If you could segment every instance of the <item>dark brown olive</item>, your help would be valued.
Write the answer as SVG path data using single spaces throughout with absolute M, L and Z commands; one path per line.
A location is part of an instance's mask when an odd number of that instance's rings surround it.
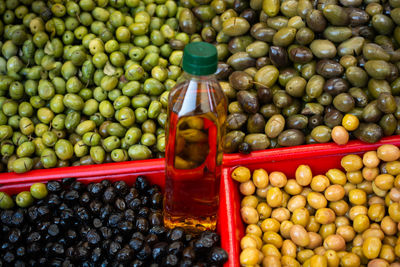
M 354 88 L 350 88 L 349 93 L 353 98 L 357 107 L 365 107 L 368 103 L 368 99 L 367 95 L 364 90 L 360 89 L 362 88 L 352 87 Z
M 297 47 L 290 50 L 289 55 L 290 59 L 295 63 L 299 63 L 302 64 L 310 62 L 313 58 L 313 56 L 312 52 L 309 48 L 305 47 Z
M 295 99 L 291 102 L 293 103 L 287 107 L 283 108 L 282 111 L 282 115 L 285 115 L 283 116 L 288 117 L 297 114 L 301 111 L 301 102 L 297 99 Z
M 346 113 L 350 111 L 354 108 L 355 104 L 355 102 L 351 95 L 347 93 L 342 93 L 338 95 L 333 99 L 333 104 L 335 107 L 337 109 L 342 112 Z
M 379 122 L 379 124 L 383 130 L 383 135 L 385 136 L 389 136 L 393 135 L 396 130 L 397 126 L 397 121 L 393 114 L 385 114 L 381 119 Z
M 329 112 L 325 112 L 324 119 L 324 124 L 329 127 L 332 128 L 336 126 L 341 125 L 343 117 L 342 113 L 339 111 L 333 108 L 334 109 L 330 109 Z
M 293 100 L 291 96 L 286 93 L 287 92 L 283 90 L 279 90 L 273 94 L 273 103 L 279 108 L 284 108 L 290 106 Z
M 363 121 L 368 122 L 378 122 L 380 119 L 382 115 L 382 113 L 378 107 L 377 100 L 374 100 L 367 104 L 367 106 L 365 106 L 363 110 L 362 117 Z
M 246 115 L 242 113 L 235 113 L 228 115 L 226 122 L 227 128 L 231 130 L 237 130 L 241 128 L 246 123 L 247 119 L 247 115 Z
M 265 125 L 266 123 L 264 118 L 260 113 L 256 113 L 249 116 L 249 118 L 247 122 L 247 132 L 250 133 L 264 133 Z
M 357 26 L 353 28 L 352 27 L 352 32 L 353 36 L 359 36 L 363 37 L 368 40 L 373 40 L 375 37 L 375 33 L 372 27 L 366 26 Z
M 289 62 L 288 55 L 285 48 L 277 46 L 271 46 L 269 49 L 269 56 L 273 64 L 279 68 L 282 68 L 288 66 Z
M 335 96 L 339 94 L 347 92 L 349 88 L 349 84 L 345 79 L 339 78 L 332 78 L 328 80 L 325 83 L 323 88 L 325 92 L 329 93 L 330 95 Z
M 266 104 L 271 102 L 272 100 L 272 90 L 270 88 L 263 86 L 259 86 L 257 89 L 257 95 L 261 104 Z
M 232 131 L 230 132 L 224 136 L 223 141 L 223 149 L 225 153 L 229 153 L 236 152 L 240 144 L 243 142 L 245 135 L 243 132 L 239 131 Z
M 274 115 L 280 114 L 281 109 L 276 106 L 273 104 L 265 104 L 267 105 L 263 105 L 260 109 L 260 113 L 264 116 L 264 118 L 268 119 Z
M 393 113 L 395 112 L 397 108 L 395 99 L 390 93 L 384 92 L 382 93 L 380 93 L 378 98 L 377 101 L 377 107 L 384 113 Z
M 282 132 L 278 137 L 278 144 L 281 146 L 286 146 L 284 147 L 290 146 L 294 146 L 301 145 L 305 143 L 305 138 L 304 134 L 300 130 L 294 129 L 290 129 Z
M 306 128 L 308 124 L 308 117 L 304 115 L 298 114 L 294 115 L 292 115 L 287 118 L 286 123 L 287 128 L 292 129 L 297 129 L 301 130 Z
M 229 81 L 233 88 L 237 90 L 249 90 L 253 85 L 253 78 L 247 73 L 243 71 L 234 71 L 229 77 Z
M 316 72 L 322 76 L 326 78 L 333 78 L 341 76 L 343 74 L 344 70 L 343 66 L 342 66 L 337 62 L 333 60 L 327 59 L 323 59 L 319 61 L 318 61 L 316 65 Z
M 315 32 L 319 33 L 324 31 L 327 25 L 327 21 L 324 16 L 322 12 L 322 11 L 314 9 L 307 13 L 306 18 L 306 20 L 307 26 Z
M 247 91 L 240 91 L 237 93 L 237 97 L 238 101 L 245 111 L 249 113 L 256 113 L 259 109 L 259 103 L 258 98 L 254 95 Z
M 245 9 L 240 13 L 240 17 L 243 17 L 245 19 L 252 25 L 257 21 L 257 14 L 255 10 L 251 9 Z
M 350 7 L 347 11 L 349 11 L 348 12 L 350 23 L 349 25 L 352 27 L 363 25 L 369 22 L 369 17 L 368 13 L 363 10 L 359 8 Z
M 321 104 L 317 103 L 307 103 L 302 110 L 301 113 L 303 115 L 311 116 L 312 115 L 322 115 L 324 111 L 324 107 Z
M 364 142 L 371 143 L 375 143 L 379 141 L 383 136 L 383 132 L 382 128 L 378 125 L 374 123 L 360 123 L 359 127 L 353 132 L 354 136 L 358 139 Z
M 239 52 L 244 52 L 246 51 L 246 47 L 252 43 L 252 38 L 248 36 L 247 36 L 236 37 L 230 40 L 228 44 L 228 50 L 233 54 Z
M 310 117 L 308 121 L 308 128 L 311 129 L 312 129 L 320 125 L 322 125 L 323 121 L 324 121 L 322 116 L 320 115 L 314 115 Z
M 217 70 L 215 74 L 217 79 L 220 80 L 226 80 L 233 71 L 233 69 L 227 64 L 223 62 L 218 62 L 218 65 Z
M 262 22 L 260 22 L 253 25 L 250 30 L 250 33 L 252 37 L 258 40 L 266 42 L 272 42 L 273 37 L 277 31 L 274 29 L 268 27 L 266 23 Z
M 256 67 L 257 69 L 261 69 L 263 67 L 267 65 L 271 65 L 272 63 L 269 57 L 261 57 L 256 60 Z

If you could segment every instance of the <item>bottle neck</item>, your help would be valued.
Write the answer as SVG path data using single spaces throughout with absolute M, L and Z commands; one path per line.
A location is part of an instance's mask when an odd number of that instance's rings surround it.
M 199 82 L 205 81 L 216 80 L 216 78 L 215 74 L 205 75 L 195 75 L 188 73 L 184 71 L 182 77 L 182 81 L 192 80 L 201 81 Z

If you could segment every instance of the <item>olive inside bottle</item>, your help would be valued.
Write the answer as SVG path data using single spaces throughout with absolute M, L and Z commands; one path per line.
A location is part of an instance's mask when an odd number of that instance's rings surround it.
M 203 42 L 195 42 L 185 46 L 183 58 L 183 67 L 184 73 L 181 81 L 171 91 L 169 98 L 168 115 L 166 157 L 166 181 L 164 207 L 164 222 L 167 227 L 182 227 L 189 231 L 195 232 L 216 228 L 217 215 L 219 203 L 219 190 L 223 150 L 222 139 L 225 133 L 225 123 L 227 115 L 227 100 L 214 74 L 217 69 L 217 50 L 213 45 Z

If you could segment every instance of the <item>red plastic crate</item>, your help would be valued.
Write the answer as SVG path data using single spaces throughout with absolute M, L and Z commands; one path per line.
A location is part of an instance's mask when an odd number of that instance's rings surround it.
M 132 185 L 138 175 L 144 175 L 153 184 L 157 184 L 164 188 L 165 179 L 164 164 L 164 159 L 150 160 L 134 161 L 119 163 L 113 163 L 97 165 L 58 168 L 43 170 L 33 170 L 26 174 L 4 173 L 0 175 L 0 190 L 13 195 L 25 190 L 29 190 L 30 185 L 36 182 L 46 182 L 52 180 L 59 180 L 63 178 L 73 177 L 84 183 L 98 182 L 104 179 L 112 181 L 117 181 L 122 180 Z M 231 235 L 228 234 L 229 228 L 225 227 L 229 219 L 231 210 L 228 210 L 227 200 L 226 199 L 229 195 L 225 184 L 226 180 L 221 180 L 219 218 L 217 231 L 221 234 L 221 246 L 232 256 L 230 245 L 232 242 L 227 238 Z M 229 255 L 229 260 L 224 267 L 233 266 Z
M 323 174 L 331 168 L 340 168 L 340 161 L 343 156 L 347 154 L 362 154 L 370 150 L 374 150 L 383 144 L 392 144 L 400 146 L 400 136 L 384 137 L 380 142 L 373 144 L 369 144 L 358 141 L 351 141 L 345 146 L 339 146 L 334 143 L 306 145 L 295 147 L 256 151 L 248 155 L 231 154 L 224 157 L 224 168 L 222 176 L 226 190 L 226 208 L 229 213 L 227 220 L 227 236 L 223 237 L 230 242 L 226 246 L 229 252 L 230 258 L 229 267 L 239 267 L 240 240 L 244 233 L 245 228 L 240 216 L 240 202 L 241 198 L 238 189 L 238 183 L 234 181 L 230 178 L 231 172 L 238 166 L 246 166 L 252 171 L 261 167 L 269 172 L 276 171 L 280 171 L 285 173 L 288 179 L 294 178 L 295 172 L 297 168 L 300 164 L 306 164 L 310 166 L 313 174 Z

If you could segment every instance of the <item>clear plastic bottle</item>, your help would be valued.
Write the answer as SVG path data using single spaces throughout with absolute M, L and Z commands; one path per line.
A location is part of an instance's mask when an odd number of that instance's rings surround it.
M 182 227 L 190 231 L 209 229 L 215 230 L 219 203 L 219 191 L 223 150 L 222 145 L 222 138 L 225 132 L 225 124 L 227 113 L 227 99 L 214 75 L 217 68 L 217 50 L 213 45 L 203 42 L 196 42 L 185 46 L 183 60 L 184 80 L 176 85 L 171 91 L 169 98 L 166 154 L 166 181 L 164 207 L 164 222 L 167 227 Z

